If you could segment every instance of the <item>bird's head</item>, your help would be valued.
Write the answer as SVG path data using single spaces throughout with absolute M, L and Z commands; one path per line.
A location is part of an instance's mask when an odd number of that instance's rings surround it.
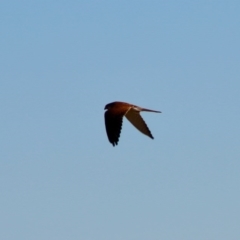
M 108 110 L 110 108 L 109 104 L 107 104 L 104 109 L 104 110 Z
M 112 108 L 114 106 L 115 102 L 110 102 L 112 103 L 107 104 L 104 109 L 104 110 L 108 110 Z

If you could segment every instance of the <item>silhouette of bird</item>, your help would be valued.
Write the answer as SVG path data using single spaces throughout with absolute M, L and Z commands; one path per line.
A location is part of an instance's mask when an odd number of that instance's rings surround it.
M 105 125 L 108 138 L 110 143 L 114 146 L 118 144 L 119 139 L 121 131 L 123 118 L 124 116 L 141 132 L 149 137 L 153 139 L 153 137 L 148 127 L 143 119 L 140 114 L 141 111 L 160 113 L 162 113 L 161 112 L 140 107 L 129 103 L 116 101 L 108 104 L 105 107 Z

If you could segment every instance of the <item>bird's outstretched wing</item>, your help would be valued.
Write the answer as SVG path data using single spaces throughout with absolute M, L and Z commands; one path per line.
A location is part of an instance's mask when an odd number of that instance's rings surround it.
M 141 116 L 139 112 L 140 111 L 137 111 L 132 108 L 130 110 L 126 112 L 125 116 L 139 131 L 153 139 L 154 138 L 151 133 L 147 125 Z
M 107 110 L 105 113 L 105 125 L 108 138 L 110 143 L 114 146 L 118 144 L 118 141 L 120 136 L 122 125 L 123 117 L 126 111 L 115 111 Z

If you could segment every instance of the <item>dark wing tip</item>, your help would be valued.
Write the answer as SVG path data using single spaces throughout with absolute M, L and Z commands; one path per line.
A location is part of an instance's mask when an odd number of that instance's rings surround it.
M 113 147 L 117 146 L 118 143 L 116 142 L 111 142 L 113 146 Z
M 148 135 L 151 139 L 155 139 L 154 138 L 149 128 L 147 127 L 149 135 L 148 133 L 147 137 Z M 147 125 L 146 124 L 146 126 L 147 126 Z

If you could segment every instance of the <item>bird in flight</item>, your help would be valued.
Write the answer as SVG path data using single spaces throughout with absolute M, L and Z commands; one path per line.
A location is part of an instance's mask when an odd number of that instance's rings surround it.
M 121 131 L 123 118 L 125 116 L 139 131 L 153 139 L 153 137 L 148 127 L 143 119 L 140 114 L 141 111 L 160 113 L 162 112 L 158 111 L 157 111 L 144 108 L 131 104 L 124 102 L 120 102 L 116 101 L 118 102 L 113 102 L 106 105 L 105 108 L 105 125 L 108 138 L 110 143 L 114 146 L 118 144 L 119 139 Z

